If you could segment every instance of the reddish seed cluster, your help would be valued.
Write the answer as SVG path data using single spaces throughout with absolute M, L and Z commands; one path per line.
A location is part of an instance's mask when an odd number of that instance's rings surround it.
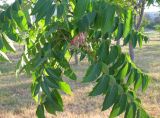
M 70 44 L 75 46 L 79 46 L 84 44 L 83 43 L 85 42 L 86 37 L 86 33 L 82 32 L 80 33 L 76 36 L 75 35 L 74 39 L 71 40 Z

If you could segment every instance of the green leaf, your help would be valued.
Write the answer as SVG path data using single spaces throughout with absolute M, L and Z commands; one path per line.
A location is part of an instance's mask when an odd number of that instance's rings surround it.
M 41 8 L 41 10 L 40 8 L 36 16 L 36 22 L 40 21 L 42 18 L 46 16 L 48 12 L 50 7 L 51 7 L 53 0 L 46 0 L 46 2 L 44 4 Z
M 109 66 L 106 64 L 102 62 L 102 72 L 105 74 L 109 74 Z
M 120 39 L 123 35 L 123 32 L 124 28 L 123 30 L 124 24 L 123 23 L 119 23 L 118 28 L 118 32 L 115 38 L 116 41 Z
M 18 0 L 19 4 L 21 5 L 23 3 L 22 0 Z M 34 0 L 32 0 L 32 1 L 33 1 Z
M 130 34 L 128 34 L 128 35 L 125 39 L 124 37 L 123 45 L 125 45 L 129 43 L 130 39 Z
M 3 42 L 3 43 L 5 46 L 7 50 L 15 52 L 15 49 L 13 43 L 7 36 L 8 35 L 2 34 Z
M 89 20 L 87 16 L 85 15 L 82 19 L 78 21 L 78 26 L 79 32 L 84 32 L 88 30 L 89 26 Z
M 44 6 L 47 1 L 50 1 L 48 0 L 38 0 L 38 1 L 35 5 L 32 11 L 32 15 L 33 15 L 40 11 L 43 6 Z
M 94 21 L 96 16 L 96 13 L 94 12 L 90 12 L 87 14 L 87 18 L 89 22 L 89 26 L 90 24 L 91 26 Z
M 127 84 L 128 86 L 132 84 L 134 82 L 135 74 L 133 68 L 130 72 L 127 82 Z
M 133 30 L 131 34 L 132 44 L 134 48 L 135 48 L 137 44 L 137 33 L 134 31 Z
M 54 89 L 51 93 L 52 97 L 56 100 L 54 101 L 58 101 L 57 102 L 60 107 L 60 111 L 63 110 L 62 106 L 63 108 L 63 103 L 60 93 L 59 94 L 58 90 Z
M 118 86 L 115 84 L 114 84 L 111 86 L 110 87 L 107 93 L 107 94 L 103 103 L 103 108 L 102 109 L 103 111 L 107 109 L 113 105 L 116 101 L 118 96 Z
M 121 81 L 124 80 L 128 73 L 127 74 L 128 70 L 128 64 L 129 63 L 125 62 L 122 67 L 122 69 L 121 67 L 119 71 L 118 69 L 118 74 L 116 75 L 116 79 Z
M 47 111 L 52 114 L 55 114 L 56 111 L 63 111 L 63 104 L 62 99 L 60 95 L 56 89 L 53 89 L 51 92 L 51 94 L 52 100 L 49 99 L 47 95 L 47 98 L 44 104 Z
M 79 32 L 83 32 L 87 31 L 90 25 L 92 25 L 93 21 L 94 22 L 96 15 L 96 13 L 94 12 L 89 12 L 89 13 L 83 16 L 82 19 L 79 20 L 77 24 L 78 26 Z
M 51 93 L 49 87 L 46 82 L 47 81 L 42 81 L 41 83 L 41 87 L 43 91 L 47 96 L 49 100 L 53 102 L 53 100 L 51 96 Z M 45 78 L 44 77 L 44 79 L 45 79 Z
M 46 101 L 44 103 L 45 108 L 47 111 L 48 112 L 52 114 L 55 114 L 56 111 L 63 111 L 63 103 L 60 95 L 57 90 L 53 90 L 51 93 L 52 99 L 52 101 L 47 97 Z
M 140 48 L 142 48 L 142 40 L 143 42 L 142 36 L 139 32 L 137 35 L 137 38 Z
M 68 77 L 73 80 L 76 80 L 77 78 L 75 74 L 71 68 L 69 63 L 68 62 L 64 57 L 63 55 L 65 54 L 60 53 L 59 56 L 56 52 L 54 55 L 57 61 L 65 70 L 64 71 L 64 75 Z M 57 52 L 58 52 L 58 51 L 57 50 Z
M 132 24 L 132 10 L 130 9 L 125 12 L 125 17 L 124 30 L 123 37 L 126 38 L 131 30 Z
M 32 64 L 31 67 L 32 65 L 33 70 L 39 67 L 45 62 L 47 58 L 45 57 L 43 57 L 39 54 L 35 55 L 35 57 L 31 60 Z
M 26 67 L 28 60 L 28 58 L 26 54 L 24 53 L 21 57 L 16 66 L 16 74 L 17 78 L 19 73 L 20 74 L 27 66 Z
M 127 98 L 129 103 L 134 102 L 132 101 L 136 101 L 136 94 L 134 90 L 128 90 L 127 93 Z
M 20 6 L 19 2 L 17 1 L 15 1 L 12 6 L 12 8 L 14 11 L 18 11 Z
M 137 118 L 150 118 L 148 114 L 142 109 L 138 109 L 137 114 Z
M 0 34 L 0 50 L 3 49 L 4 46 L 2 37 L 1 36 Z
M 126 55 L 122 53 L 118 58 L 118 59 L 115 64 L 112 65 L 109 69 L 109 73 L 113 75 L 116 71 L 116 69 L 120 68 L 120 66 L 122 66 L 126 60 L 125 56 Z
M 22 10 L 18 10 L 17 12 L 13 12 L 13 15 L 12 15 L 14 19 L 19 27 L 20 28 L 22 29 L 20 30 L 27 30 L 28 29 L 28 25 L 25 15 Z
M 49 100 L 46 100 L 44 104 L 45 108 L 48 113 L 55 114 L 55 112 L 56 112 L 54 107 L 56 107 L 52 105 L 54 104 Z
M 133 102 L 129 104 L 128 104 L 125 114 L 124 118 L 135 118 L 136 114 L 136 110 L 137 110 L 136 104 Z
M 100 77 L 97 85 L 95 86 L 90 94 L 90 96 L 96 96 L 106 92 L 107 91 L 110 79 L 110 76 L 107 75 L 105 76 Z
M 58 18 L 62 17 L 62 16 L 64 12 L 64 8 L 63 4 L 61 4 L 57 6 L 57 16 Z
M 125 111 L 127 103 L 127 95 L 126 94 L 122 94 L 119 99 L 118 103 L 115 104 L 112 109 L 110 116 L 110 118 L 116 118 L 114 117 L 118 116 Z
M 40 89 L 40 82 L 38 81 L 34 81 L 36 82 L 33 82 L 31 87 L 32 97 L 34 97 L 39 93 Z
M 96 15 L 96 13 L 94 12 L 89 12 L 89 13 L 83 16 L 82 19 L 80 19 L 77 23 L 79 32 L 84 32 L 88 30 L 89 28 L 89 26 L 91 26 L 95 19 Z
M 97 56 L 99 57 L 99 61 L 101 61 L 105 63 L 109 63 L 107 62 L 108 60 L 109 51 L 110 41 L 108 40 L 106 40 L 102 42 L 98 50 L 97 51 Z
M 86 53 L 82 51 L 81 53 L 80 60 L 81 61 L 86 57 Z
M 0 60 L 1 62 L 6 61 L 10 61 L 6 54 L 4 52 L 0 51 Z
M 47 32 L 46 30 L 45 36 L 48 37 L 49 36 L 58 29 L 58 24 L 54 24 L 53 28 L 52 26 Z
M 46 70 L 47 74 L 53 78 L 54 79 L 61 81 L 62 80 L 61 75 L 61 70 L 59 69 L 46 68 Z
M 119 21 L 119 17 L 115 17 L 114 20 L 114 25 L 111 31 L 112 34 L 118 27 Z
M 44 108 L 43 105 L 38 105 L 36 112 L 37 117 L 40 118 L 45 118 L 44 112 Z
M 77 19 L 81 17 L 82 17 L 82 16 L 86 10 L 89 2 L 89 0 L 79 0 L 76 2 L 76 6 L 74 12 L 75 17 L 77 17 Z
M 11 29 L 6 31 L 6 35 L 7 35 L 9 39 L 15 42 L 21 42 L 21 40 L 17 33 L 16 34 L 16 30 L 12 28 L 9 28 Z
M 96 80 L 99 76 L 101 72 L 101 64 L 97 63 L 93 64 L 88 68 L 88 69 L 83 80 L 83 82 L 90 82 Z
M 58 84 L 58 81 L 50 76 L 46 76 L 44 77 L 45 79 L 44 80 L 45 82 L 49 87 L 59 89 L 60 88 Z
M 149 77 L 146 75 L 142 75 L 142 91 L 145 91 L 147 88 L 150 81 Z
M 71 95 L 72 93 L 70 86 L 65 82 L 60 82 L 58 83 L 59 85 L 61 90 L 65 92 L 67 94 Z
M 68 77 L 73 80 L 76 80 L 77 78 L 75 74 L 71 68 L 70 67 L 66 69 L 65 68 L 64 74 Z
M 51 19 L 51 18 L 54 14 L 55 12 L 56 6 L 57 5 L 53 4 L 52 5 L 48 11 L 48 13 L 47 13 L 45 21 L 46 25 L 49 23 L 50 23 Z
M 139 89 L 142 84 L 142 75 L 137 72 L 136 75 L 136 80 L 134 85 L 134 89 L 135 91 Z
M 107 32 L 111 32 L 112 28 L 113 28 L 114 20 L 115 10 L 115 6 L 113 5 L 110 5 L 106 6 L 106 9 L 104 9 L 105 13 L 105 21 L 103 25 L 102 26 L 102 33 L 105 34 Z
M 13 12 L 10 6 L 6 11 L 6 16 L 10 19 L 12 19 L 12 14 L 11 13 Z
M 119 56 L 120 52 L 121 54 L 121 50 L 120 46 L 112 46 L 111 49 L 110 53 L 108 57 L 109 57 L 109 63 L 114 63 Z

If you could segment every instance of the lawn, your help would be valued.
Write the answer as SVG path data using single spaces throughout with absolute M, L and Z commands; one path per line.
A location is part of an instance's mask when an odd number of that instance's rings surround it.
M 31 78 L 23 74 L 18 78 L 20 79 L 16 79 L 14 70 L 16 66 L 15 63 L 21 53 L 22 48 L 18 48 L 18 53 L 10 55 L 13 61 L 13 64 L 7 63 L 0 63 L 0 118 L 35 118 L 36 105 L 32 99 L 30 93 L 30 88 Z M 64 101 L 65 108 L 63 113 L 58 113 L 57 116 L 52 116 L 47 113 L 47 118 L 53 117 L 60 118 L 102 118 L 107 117 L 110 111 L 101 112 L 101 105 L 103 101 L 103 96 L 96 97 L 92 98 L 87 96 L 91 90 L 93 86 L 92 84 L 81 84 L 81 81 L 88 64 L 85 60 L 77 66 L 72 64 L 73 69 L 74 69 L 78 76 L 78 81 L 72 81 L 65 78 L 64 79 L 69 82 L 73 90 L 73 95 L 71 96 L 63 94 L 62 96 Z M 153 32 L 149 33 L 150 41 L 148 44 L 144 44 L 143 48 L 138 48 L 135 50 L 136 54 L 136 58 L 135 62 L 138 66 L 142 68 L 142 70 L 149 74 L 152 78 L 151 82 L 147 90 L 143 95 L 140 91 L 138 94 L 142 98 L 142 102 L 144 107 L 153 117 L 160 118 L 160 61 L 160 34 Z M 124 51 L 126 51 L 128 47 L 124 47 Z

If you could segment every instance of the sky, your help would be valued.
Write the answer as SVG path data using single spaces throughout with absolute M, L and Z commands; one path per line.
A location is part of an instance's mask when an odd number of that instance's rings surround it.
M 160 11 L 160 7 L 158 7 L 151 5 L 153 6 L 147 7 L 145 8 L 145 12 L 156 12 Z M 10 5 L 12 3 L 16 0 L 6 0 Z M 4 0 L 0 0 L 0 4 L 2 4 L 2 1 L 6 1 Z
M 145 12 L 156 12 L 160 11 L 160 6 L 158 7 L 151 5 L 150 7 L 146 7 L 145 10 Z

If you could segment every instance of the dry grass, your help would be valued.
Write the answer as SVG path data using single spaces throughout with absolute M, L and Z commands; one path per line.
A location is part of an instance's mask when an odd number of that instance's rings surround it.
M 1 63 L 0 66 L 1 75 L 0 76 L 0 118 L 36 118 L 35 114 L 36 106 L 33 101 L 30 94 L 30 88 L 31 78 L 24 75 L 21 75 L 19 80 L 15 79 L 14 68 L 15 68 L 15 64 L 6 64 Z M 78 66 L 73 65 L 73 67 L 78 76 L 78 80 L 76 81 L 71 81 L 67 79 L 64 79 L 69 82 L 73 90 L 74 95 L 70 96 L 64 94 L 62 95 L 64 102 L 64 112 L 62 113 L 58 113 L 57 116 L 52 116 L 48 114 L 46 114 L 47 118 L 55 118 L 53 117 L 60 118 L 100 118 L 107 117 L 109 113 L 110 110 L 103 112 L 100 111 L 102 102 L 103 102 L 103 96 L 96 97 L 92 98 L 91 97 L 87 97 L 93 86 L 92 84 L 82 84 L 80 83 L 82 76 L 83 78 L 84 73 L 87 68 L 87 63 L 83 62 Z M 160 91 L 159 93 L 160 87 L 160 41 L 152 41 L 147 44 L 146 43 L 142 49 L 138 48 L 136 50 L 136 64 L 140 67 L 146 72 L 153 78 L 146 92 L 143 95 L 141 92 L 137 93 L 141 96 L 143 103 L 143 105 L 149 113 L 153 116 L 157 118 L 160 118 Z M 160 40 L 160 36 L 156 34 L 156 38 Z M 155 40 L 155 35 L 154 38 Z M 152 36 L 151 39 L 153 38 Z M 126 51 L 126 46 L 125 49 Z M 15 57 L 17 56 L 12 56 Z

